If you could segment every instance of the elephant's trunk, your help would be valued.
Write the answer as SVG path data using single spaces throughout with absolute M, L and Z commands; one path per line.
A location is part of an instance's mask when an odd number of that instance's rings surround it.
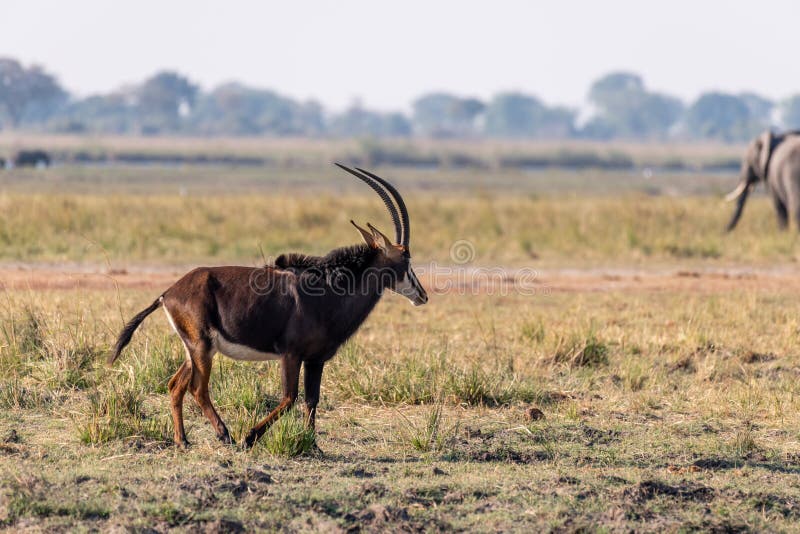
M 735 228 L 740 218 L 750 190 L 749 185 L 744 181 L 730 196 L 730 200 L 737 199 L 737 204 L 734 213 L 725 230 L 729 232 Z M 738 192 L 738 197 L 732 194 Z

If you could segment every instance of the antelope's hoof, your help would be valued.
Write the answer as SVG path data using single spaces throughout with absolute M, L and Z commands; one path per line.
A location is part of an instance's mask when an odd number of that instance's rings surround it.
M 248 434 L 244 440 L 243 444 L 246 449 L 249 449 L 253 447 L 260 436 L 259 432 L 255 429 L 252 429 Z
M 175 446 L 182 450 L 187 450 L 190 448 L 190 444 L 188 440 L 184 437 L 183 439 L 175 441 Z
M 217 435 L 217 439 L 224 444 L 229 445 L 235 445 L 235 442 L 228 432 L 227 431 L 221 435 Z

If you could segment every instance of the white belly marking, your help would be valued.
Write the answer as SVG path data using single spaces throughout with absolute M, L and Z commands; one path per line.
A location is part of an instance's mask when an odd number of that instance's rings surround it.
M 219 353 L 236 360 L 253 361 L 263 361 L 280 359 L 280 355 L 273 353 L 265 352 L 261 352 L 245 345 L 237 344 L 229 341 L 217 333 L 214 341 L 215 347 Z

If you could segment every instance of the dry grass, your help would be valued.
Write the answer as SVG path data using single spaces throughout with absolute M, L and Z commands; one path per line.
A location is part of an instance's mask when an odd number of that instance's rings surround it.
M 325 368 L 316 436 L 305 432 L 296 413 L 250 451 L 221 445 L 190 397 L 185 404 L 190 451 L 172 448 L 166 384 L 183 357 L 179 343 L 160 314 L 148 319 L 114 368 L 104 366 L 104 356 L 125 319 L 153 300 L 156 289 L 3 289 L 0 298 L 0 526 L 15 530 L 235 530 L 576 531 L 792 531 L 800 518 L 798 385 L 800 326 L 794 284 L 748 279 L 692 278 L 695 266 L 751 266 L 796 262 L 796 234 L 777 234 L 767 201 L 755 198 L 735 235 L 720 234 L 728 212 L 717 197 L 612 196 L 493 194 L 453 194 L 452 182 L 434 194 L 406 187 L 414 225 L 414 254 L 420 264 L 433 260 L 451 266 L 450 245 L 462 238 L 474 244 L 473 265 L 577 267 L 666 265 L 685 274 L 669 285 L 608 281 L 602 288 L 578 283 L 531 295 L 434 293 L 428 306 L 413 308 L 394 294 L 385 298 L 361 330 Z M 348 188 L 343 195 L 322 187 L 319 199 L 297 189 L 260 195 L 133 195 L 103 190 L 89 194 L 31 193 L 23 189 L 0 195 L 0 259 L 15 262 L 83 262 L 118 267 L 188 263 L 259 263 L 262 256 L 293 249 L 319 253 L 356 240 L 347 223 L 350 217 L 387 225 L 379 203 Z M 211 395 L 237 441 L 278 402 L 280 379 L 276 363 L 236 363 L 219 356 L 212 372 Z
M 679 528 L 792 528 L 799 496 L 791 482 L 797 475 L 798 406 L 795 298 L 780 291 L 745 291 L 699 296 L 688 293 L 642 293 L 630 290 L 617 292 L 512 296 L 439 296 L 428 306 L 414 310 L 397 297 L 387 297 L 357 336 L 327 367 L 316 441 L 325 452 L 291 462 L 294 418 L 278 436 L 249 453 L 217 444 L 210 426 L 195 407 L 187 409 L 191 451 L 182 454 L 169 446 L 168 401 L 162 390 L 171 369 L 177 368 L 181 350 L 162 318 L 149 319 L 115 369 L 104 368 L 101 357 L 122 321 L 151 297 L 140 291 L 107 292 L 55 291 L 6 293 L 1 317 L 7 333 L 0 348 L 0 399 L 9 398 L 8 391 L 24 388 L 23 402 L 5 402 L 0 435 L 17 435 L 0 446 L 6 525 L 101 527 L 149 525 L 199 527 L 222 519 L 249 528 L 351 528 L 380 528 L 388 523 L 413 528 L 572 529 L 593 525 L 609 529 L 670 530 Z M 275 404 L 280 381 L 274 364 L 235 363 L 220 357 L 212 378 L 212 395 L 236 436 Z M 97 354 L 87 363 L 53 363 L 62 354 Z M 546 418 L 531 422 L 525 416 L 530 406 L 541 408 Z
M 712 197 L 675 198 L 628 195 L 620 197 L 534 197 L 502 195 L 453 198 L 448 195 L 421 195 L 412 191 L 407 196 L 412 209 L 415 257 L 418 263 L 454 264 L 454 244 L 464 239 L 472 247 L 467 256 L 473 265 L 549 266 L 612 265 L 627 266 L 657 263 L 785 263 L 797 261 L 797 233 L 778 233 L 767 199 L 754 198 L 739 228 L 731 235 L 722 232 L 731 207 Z M 30 262 L 82 262 L 119 268 L 142 263 L 171 264 L 222 263 L 234 262 L 255 265 L 282 252 L 300 250 L 319 254 L 359 241 L 348 220 L 371 221 L 390 233 L 388 217 L 376 197 L 331 195 L 200 196 L 44 195 L 0 194 L 0 260 Z

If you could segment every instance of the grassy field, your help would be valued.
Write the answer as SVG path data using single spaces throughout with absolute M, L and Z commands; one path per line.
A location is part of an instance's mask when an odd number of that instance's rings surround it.
M 474 251 L 472 263 L 485 266 L 645 266 L 654 264 L 689 263 L 794 263 L 797 258 L 797 234 L 777 232 L 775 219 L 767 199 L 753 198 L 736 233 L 722 232 L 732 207 L 714 196 L 658 197 L 632 193 L 608 196 L 479 194 L 473 196 L 415 192 L 407 195 L 412 209 L 413 252 L 418 263 L 450 264 L 453 245 L 465 240 Z M 0 193 L 0 262 L 89 263 L 119 269 L 144 264 L 172 265 L 236 263 L 256 265 L 280 253 L 297 250 L 318 254 L 360 240 L 348 221 L 371 222 L 391 234 L 391 223 L 379 199 L 351 193 L 203 195 L 60 194 Z
M 0 277 L 0 361 L 0 525 L 9 530 L 169 530 L 224 532 L 259 529 L 297 531 L 794 531 L 800 515 L 800 396 L 800 368 L 796 234 L 778 232 L 767 199 L 754 197 L 734 235 L 721 233 L 731 207 L 720 202 L 734 177 L 678 175 L 652 178 L 616 173 L 429 172 L 386 169 L 406 193 L 412 216 L 412 250 L 431 294 L 430 304 L 414 309 L 396 295 L 386 296 L 363 327 L 325 369 L 315 451 L 297 416 L 289 417 L 251 451 L 219 444 L 192 399 L 186 398 L 189 451 L 173 448 L 166 385 L 183 354 L 161 313 L 148 318 L 119 362 L 109 369 L 103 359 L 123 322 L 152 301 L 172 272 L 201 263 L 256 264 L 287 249 L 318 253 L 357 241 L 348 220 L 370 221 L 389 231 L 380 203 L 355 182 L 328 169 L 284 172 L 225 168 L 66 167 L 0 174 Z M 211 382 L 212 396 L 236 441 L 278 400 L 278 365 L 238 363 L 217 356 Z M 431 288 L 432 264 L 471 271 L 480 267 L 504 267 L 511 278 L 523 267 L 543 272 L 533 293 Z M 51 277 L 68 281 L 75 272 L 97 273 L 106 285 L 71 283 L 48 286 Z M 453 245 L 468 242 L 468 262 L 463 264 Z M 141 274 L 137 284 L 122 284 L 125 269 Z
M 482 166 L 495 167 L 508 158 L 528 158 L 561 161 L 590 156 L 601 161 L 626 160 L 637 166 L 664 166 L 707 167 L 740 160 L 743 146 L 710 142 L 694 143 L 642 143 L 618 141 L 606 142 L 572 140 L 568 141 L 492 140 L 401 139 L 396 140 L 272 138 L 203 138 L 25 134 L 17 132 L 0 132 L 0 157 L 9 157 L 17 150 L 27 148 L 45 149 L 62 161 L 70 161 L 80 157 L 103 157 L 112 160 L 121 156 L 150 157 L 169 156 L 215 158 L 229 156 L 237 158 L 258 158 L 268 165 L 286 168 L 301 167 L 321 167 L 337 160 L 369 160 L 386 156 L 423 161 L 436 161 L 443 167 Z
M 395 530 L 577 530 L 581 528 L 616 530 L 792 530 L 798 519 L 798 385 L 798 307 L 793 293 L 751 290 L 707 295 L 688 291 L 654 292 L 555 293 L 537 296 L 439 296 L 427 307 L 412 309 L 398 297 L 387 298 L 353 341 L 331 363 L 324 378 L 318 442 L 324 453 L 292 459 L 282 457 L 281 433 L 272 433 L 251 452 L 218 444 L 207 421 L 188 400 L 189 453 L 171 448 L 166 382 L 178 365 L 181 351 L 162 316 L 151 318 L 118 365 L 108 370 L 101 360 L 122 320 L 152 298 L 152 292 L 8 291 L 2 308 L 0 456 L 1 520 L 13 528 L 210 527 Z M 278 400 L 279 382 L 276 364 L 233 364 L 220 358 L 212 376 L 212 395 L 237 439 Z M 531 420 L 531 409 L 541 410 L 544 418 Z

